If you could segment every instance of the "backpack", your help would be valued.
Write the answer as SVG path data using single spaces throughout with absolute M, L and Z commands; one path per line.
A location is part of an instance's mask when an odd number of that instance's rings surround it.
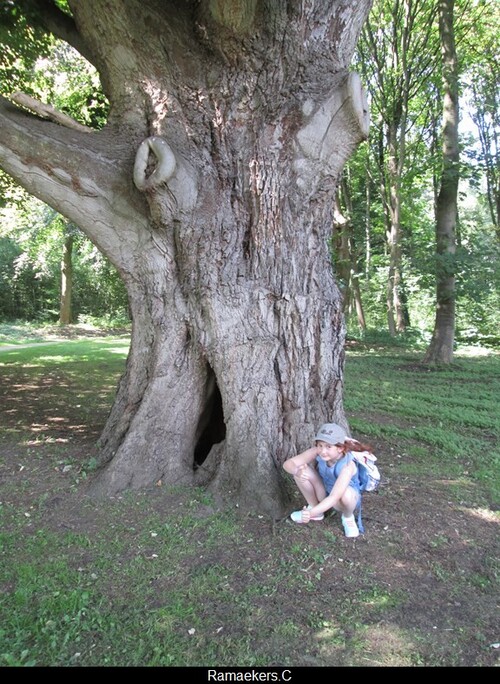
M 367 451 L 357 452 L 352 451 L 353 459 L 358 465 L 358 474 L 361 492 L 367 491 L 366 492 L 374 491 L 379 487 L 381 476 L 379 470 L 375 463 L 377 459 L 373 454 Z

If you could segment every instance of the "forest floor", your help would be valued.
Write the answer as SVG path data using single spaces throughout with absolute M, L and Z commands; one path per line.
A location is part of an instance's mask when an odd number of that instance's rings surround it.
M 140 602 L 143 649 L 134 656 L 113 650 L 120 618 L 114 618 L 115 637 L 108 639 L 105 624 L 80 633 L 73 650 L 60 646 L 56 657 L 47 641 L 45 657 L 40 649 L 47 627 L 18 638 L 21 655 L 15 653 L 15 645 L 0 629 L 0 653 L 11 653 L 7 663 L 22 664 L 22 657 L 40 665 L 90 665 L 303 666 L 499 666 L 500 624 L 498 607 L 499 515 L 496 505 L 486 500 L 472 484 L 462 487 L 431 472 L 409 472 L 399 467 L 401 459 L 391 443 L 376 438 L 374 445 L 384 477 L 379 492 L 364 496 L 363 515 L 366 533 L 355 540 L 344 538 L 338 515 L 328 515 L 323 522 L 297 526 L 287 518 L 272 521 L 256 512 L 244 515 L 219 509 L 207 495 L 164 485 L 98 502 L 85 494 L 92 474 L 88 468 L 105 415 L 95 407 L 108 399 L 100 398 L 89 411 L 71 398 L 71 380 L 64 370 L 43 372 L 36 379 L 21 366 L 10 365 L 1 369 L 0 400 L 1 436 L 0 491 L 3 535 L 15 534 L 20 541 L 15 557 L 20 566 L 38 554 L 36 563 L 54 561 L 59 549 L 46 541 L 65 538 L 65 562 L 88 586 L 89 602 L 98 592 L 101 617 L 118 611 L 129 632 L 135 630 L 129 603 Z M 5 611 L 16 588 L 13 580 L 0 579 Z M 145 635 L 149 617 L 155 616 L 151 648 Z M 46 568 L 39 591 L 53 591 Z M 34 594 L 32 612 L 42 611 Z M 72 339 L 89 333 L 71 329 Z M 140 573 L 140 579 L 133 576 L 132 560 Z M 174 598 L 179 609 L 172 617 Z M 61 339 L 61 328 L 53 336 Z

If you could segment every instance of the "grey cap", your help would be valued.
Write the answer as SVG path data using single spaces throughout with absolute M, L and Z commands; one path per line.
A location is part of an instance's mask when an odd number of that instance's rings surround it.
M 323 441 L 329 444 L 343 444 L 347 438 L 346 431 L 340 426 L 331 422 L 330 424 L 323 424 L 316 435 L 315 440 L 318 441 Z

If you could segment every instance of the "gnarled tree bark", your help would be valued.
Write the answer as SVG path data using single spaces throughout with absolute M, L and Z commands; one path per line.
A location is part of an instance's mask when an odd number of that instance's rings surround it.
M 4 101 L 0 105 L 0 165 L 26 188 L 75 222 L 115 264 L 127 286 L 133 321 L 131 349 L 114 405 L 100 441 L 102 470 L 91 486 L 95 493 L 111 493 L 156 482 L 206 485 L 240 504 L 274 514 L 281 514 L 286 497 L 280 463 L 310 442 L 317 424 L 327 419 L 346 424 L 342 403 L 344 330 L 340 295 L 333 278 L 329 249 L 336 183 L 345 161 L 368 132 L 368 110 L 359 78 L 347 68 L 370 2 L 308 0 L 266 4 L 255 0 L 191 2 L 69 0 L 75 26 L 64 28 L 98 68 L 111 106 L 110 122 L 101 132 L 85 133 L 32 117 Z

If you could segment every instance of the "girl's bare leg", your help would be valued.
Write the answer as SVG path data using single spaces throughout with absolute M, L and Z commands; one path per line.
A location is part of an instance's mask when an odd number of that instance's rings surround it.
M 351 517 L 359 502 L 359 493 L 355 489 L 350 486 L 348 486 L 345 492 L 335 507 L 335 509 L 339 511 L 346 517 Z
M 308 503 L 313 507 L 326 497 L 326 492 L 322 481 L 317 472 L 309 466 L 301 468 L 300 473 L 294 476 L 294 480 L 298 488 Z

